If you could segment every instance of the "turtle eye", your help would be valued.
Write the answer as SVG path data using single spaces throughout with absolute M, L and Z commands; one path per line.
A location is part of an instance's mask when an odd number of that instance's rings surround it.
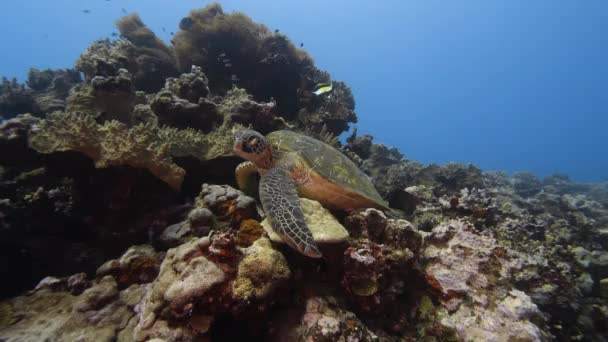
M 235 137 L 238 147 L 242 152 L 250 154 L 261 154 L 266 147 L 266 141 L 264 137 L 256 131 L 247 130 L 237 133 Z
M 243 144 L 243 151 L 247 153 L 260 153 L 263 149 L 263 141 L 256 136 L 251 136 L 247 138 Z

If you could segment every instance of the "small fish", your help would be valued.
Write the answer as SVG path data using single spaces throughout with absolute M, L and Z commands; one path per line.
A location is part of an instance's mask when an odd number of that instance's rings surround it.
M 312 93 L 318 96 L 325 93 L 332 91 L 332 84 L 331 82 L 329 83 L 320 83 L 315 87 L 315 91 Z
M 232 67 L 232 64 L 230 63 L 225 63 L 225 65 L 224 63 L 225 67 Z
M 115 37 L 119 35 L 115 32 L 112 32 L 111 35 L 113 37 Z
M 126 9 L 122 8 L 121 9 L 122 13 L 127 14 L 128 13 Z
M 217 56 L 221 58 L 226 56 L 226 53 L 223 52 Z
M 304 48 L 304 44 L 302 41 L 300 44 L 301 49 L 303 46 Z
M 231 80 L 235 82 L 237 82 L 241 80 L 234 74 L 232 75 L 231 76 Z
M 279 33 L 279 29 L 275 29 L 274 33 Z
M 84 8 L 83 13 L 87 14 L 91 12 L 89 9 L 85 9 Z
M 170 32 L 170 35 L 174 35 L 174 32 Z
M 230 59 L 226 58 L 221 61 L 224 63 L 230 63 L 231 62 Z
M 163 27 L 161 28 L 163 32 L 167 32 L 166 31 L 165 27 Z

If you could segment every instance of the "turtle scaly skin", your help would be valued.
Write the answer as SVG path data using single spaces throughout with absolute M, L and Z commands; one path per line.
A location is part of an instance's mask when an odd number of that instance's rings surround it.
M 239 187 L 245 191 L 251 192 L 254 182 L 253 174 L 256 168 L 261 176 L 259 187 L 260 198 L 263 208 L 270 220 L 272 228 L 293 248 L 310 257 L 322 257 L 305 222 L 298 195 L 315 200 L 327 207 L 337 209 L 351 209 L 372 207 L 383 209 L 389 208 L 373 186 L 369 178 L 349 159 L 337 150 L 321 141 L 290 131 L 275 131 L 265 137 L 254 131 L 247 130 L 237 133 L 235 138 L 234 153 L 250 161 L 237 166 L 236 174 Z

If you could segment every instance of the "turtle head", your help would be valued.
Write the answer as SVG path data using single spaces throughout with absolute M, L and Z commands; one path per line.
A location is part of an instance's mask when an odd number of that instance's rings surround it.
M 235 154 L 254 163 L 260 168 L 266 169 L 269 168 L 272 163 L 272 157 L 271 148 L 266 139 L 262 134 L 252 130 L 245 130 L 237 133 L 236 132 L 233 150 Z

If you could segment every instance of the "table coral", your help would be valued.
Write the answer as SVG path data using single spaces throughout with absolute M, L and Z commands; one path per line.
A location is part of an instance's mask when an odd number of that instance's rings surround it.
M 98 125 L 92 116 L 86 114 L 66 112 L 56 112 L 49 115 L 35 130 L 29 144 L 40 153 L 48 153 L 64 151 L 77 151 L 86 155 L 95 161 L 97 167 L 103 168 L 115 165 L 127 165 L 132 167 L 148 169 L 151 173 L 165 182 L 174 189 L 179 189 L 183 180 L 185 171 L 173 163 L 170 156 L 169 141 L 159 141 L 159 129 L 148 125 L 139 125 L 130 129 L 124 124 L 114 121 L 108 122 L 102 126 Z
M 84 154 L 95 161 L 96 166 L 100 168 L 122 165 L 145 169 L 168 184 L 172 189 L 179 189 L 185 175 L 185 171 L 174 163 L 171 157 L 191 155 L 203 160 L 215 158 L 230 153 L 231 139 L 225 137 L 226 133 L 220 130 L 208 135 L 204 135 L 194 130 L 179 130 L 171 128 L 160 128 L 151 124 L 140 124 L 130 128 L 126 125 L 115 121 L 110 121 L 101 125 L 97 124 L 92 115 L 75 112 L 56 112 L 51 114 L 34 129 L 30 141 L 30 146 L 41 153 L 49 153 L 65 151 L 76 151 Z

